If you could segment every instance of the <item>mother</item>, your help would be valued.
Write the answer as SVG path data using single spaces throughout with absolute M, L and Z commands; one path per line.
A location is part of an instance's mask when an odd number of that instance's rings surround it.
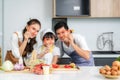
M 18 58 L 20 60 L 18 61 L 20 64 L 24 63 L 24 60 L 29 59 L 31 57 L 31 53 L 33 50 L 33 49 L 37 48 L 37 44 L 36 37 L 41 27 L 41 24 L 39 20 L 35 19 L 31 19 L 31 20 L 27 22 L 27 24 L 23 30 L 21 31 L 14 32 L 12 36 L 11 43 L 11 48 L 12 54 L 16 57 L 14 58 Z

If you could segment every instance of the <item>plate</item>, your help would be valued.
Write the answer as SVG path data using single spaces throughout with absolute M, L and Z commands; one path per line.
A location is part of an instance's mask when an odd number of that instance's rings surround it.
M 104 75 L 102 74 L 104 77 L 112 79 L 115 79 L 120 77 L 119 75 L 114 76 L 112 75 Z

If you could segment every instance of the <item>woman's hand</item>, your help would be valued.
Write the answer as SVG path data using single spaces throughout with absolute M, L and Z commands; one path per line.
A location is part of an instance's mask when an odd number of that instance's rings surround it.
M 28 40 L 29 39 L 31 35 L 30 32 L 26 31 L 24 34 L 24 40 L 21 44 L 19 48 L 19 49 L 21 56 L 25 54 L 23 53 L 26 47 Z
M 29 39 L 31 35 L 30 32 L 26 31 L 24 34 L 25 41 L 26 40 L 28 40 Z

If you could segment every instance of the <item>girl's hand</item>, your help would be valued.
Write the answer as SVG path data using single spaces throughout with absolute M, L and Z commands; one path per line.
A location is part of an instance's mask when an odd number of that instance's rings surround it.
M 45 47 L 45 49 L 43 51 L 44 55 L 45 54 L 49 53 L 50 50 L 49 47 Z

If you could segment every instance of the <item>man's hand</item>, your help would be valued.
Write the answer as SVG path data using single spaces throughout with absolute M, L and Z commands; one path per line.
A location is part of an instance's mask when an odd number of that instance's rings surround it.
M 69 44 L 72 44 L 70 45 L 74 44 L 74 40 L 72 34 L 69 34 L 68 38 Z

